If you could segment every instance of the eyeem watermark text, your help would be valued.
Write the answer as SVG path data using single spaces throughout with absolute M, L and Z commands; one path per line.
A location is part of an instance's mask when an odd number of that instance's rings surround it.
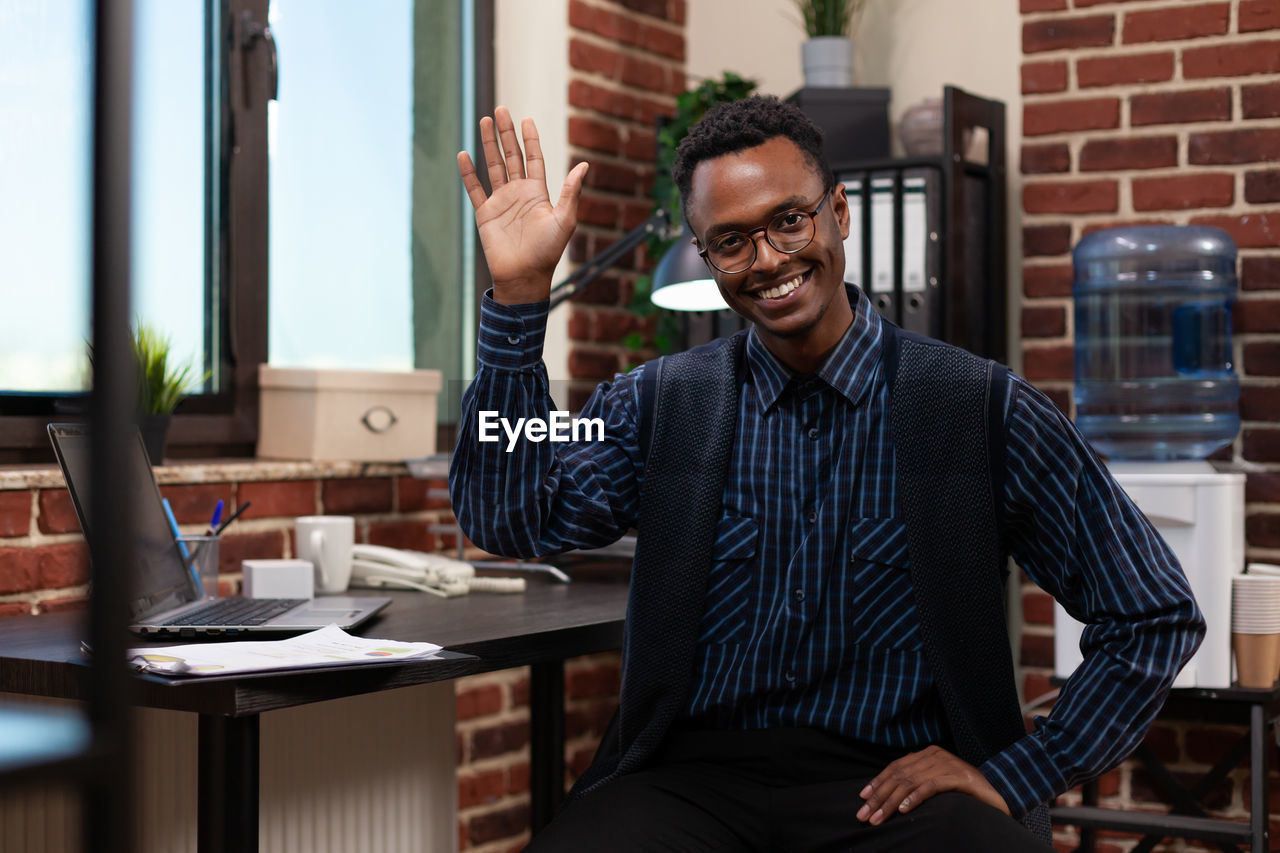
M 498 411 L 481 409 L 478 413 L 478 441 L 483 442 L 499 442 L 502 437 L 499 432 L 505 433 L 507 440 L 506 452 L 512 452 L 522 434 L 526 440 L 536 443 L 544 441 L 560 442 L 575 441 L 604 441 L 604 423 L 602 418 L 573 418 L 568 411 L 552 410 L 548 421 L 541 418 L 518 418 L 514 421 L 500 416 Z

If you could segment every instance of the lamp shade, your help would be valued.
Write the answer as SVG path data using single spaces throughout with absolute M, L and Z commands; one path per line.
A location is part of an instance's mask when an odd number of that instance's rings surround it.
M 682 311 L 705 311 L 722 310 L 728 308 L 707 266 L 692 243 L 686 239 L 680 239 L 663 255 L 652 276 L 651 301 L 661 308 Z

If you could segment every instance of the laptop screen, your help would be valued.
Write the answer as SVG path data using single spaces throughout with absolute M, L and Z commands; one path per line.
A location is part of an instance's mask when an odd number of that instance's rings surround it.
M 132 617 L 138 618 L 151 613 L 179 606 L 197 598 L 190 574 L 183 561 L 163 508 L 160 495 L 140 437 L 130 444 L 129 482 L 113 489 L 122 496 L 132 496 L 135 501 L 135 520 L 139 533 L 135 556 L 135 594 L 130 604 Z M 91 523 L 88 513 L 90 469 L 90 441 L 88 429 L 82 425 L 50 424 L 49 433 L 84 532 L 88 534 Z

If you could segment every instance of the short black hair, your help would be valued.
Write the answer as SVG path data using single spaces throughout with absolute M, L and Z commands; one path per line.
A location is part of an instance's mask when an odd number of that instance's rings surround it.
M 833 174 L 823 152 L 823 132 L 794 104 L 784 102 L 773 96 L 752 96 L 745 99 L 715 106 L 690 130 L 678 146 L 672 169 L 672 177 L 680 193 L 682 207 L 686 204 L 691 190 L 692 177 L 697 165 L 706 160 L 758 146 L 774 138 L 783 137 L 794 143 L 824 181 L 824 188 L 832 187 Z

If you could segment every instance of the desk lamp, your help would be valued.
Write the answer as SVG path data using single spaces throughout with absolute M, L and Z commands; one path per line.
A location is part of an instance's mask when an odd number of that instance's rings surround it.
M 553 309 L 580 291 L 648 237 L 655 234 L 677 238 L 677 243 L 666 252 L 656 268 L 652 278 L 651 300 L 659 307 L 679 311 L 703 311 L 724 309 L 728 307 L 692 243 L 683 238 L 683 229 L 671 234 L 669 216 L 663 211 L 659 211 L 585 263 L 565 279 L 553 287 L 550 294 L 550 308 Z
M 679 311 L 716 311 L 728 308 L 706 264 L 682 229 L 676 236 L 678 240 L 664 255 L 654 272 L 650 300 L 659 307 Z

